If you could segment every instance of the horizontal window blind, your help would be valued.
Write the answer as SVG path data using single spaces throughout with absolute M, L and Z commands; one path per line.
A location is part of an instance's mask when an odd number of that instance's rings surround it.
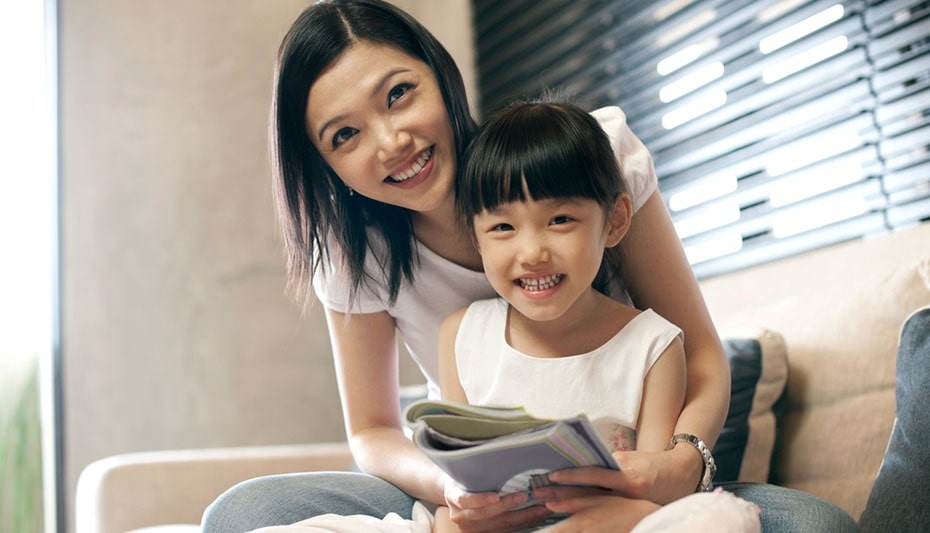
M 486 112 L 517 98 L 537 96 L 544 89 L 558 89 L 587 106 L 620 105 L 628 115 L 629 125 L 653 153 L 661 190 L 697 276 L 707 277 L 847 240 L 870 236 L 930 219 L 930 1 L 669 0 L 663 1 L 474 0 L 475 30 L 482 103 Z

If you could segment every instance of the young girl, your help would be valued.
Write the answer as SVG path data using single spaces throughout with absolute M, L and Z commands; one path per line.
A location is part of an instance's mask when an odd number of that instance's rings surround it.
M 491 406 L 522 406 L 535 417 L 562 418 L 585 413 L 610 451 L 640 450 L 662 452 L 669 443 L 686 394 L 685 361 L 680 329 L 651 310 L 640 311 L 607 295 L 621 289 L 619 254 L 612 253 L 628 230 L 632 215 L 630 199 L 607 137 L 594 117 L 570 103 L 539 102 L 515 104 L 491 116 L 472 142 L 464 171 L 456 186 L 456 206 L 480 250 L 484 271 L 499 298 L 477 301 L 447 317 L 440 331 L 440 381 L 443 398 Z M 610 531 L 628 531 L 641 517 L 659 508 L 654 502 L 614 497 L 617 512 L 611 515 Z M 437 531 L 455 531 L 446 509 L 437 512 Z M 559 511 L 564 504 L 553 500 L 549 510 Z
M 294 522 L 325 513 L 383 516 L 393 511 L 408 519 L 416 499 L 449 505 L 455 520 L 473 530 L 498 530 L 536 521 L 549 511 L 535 507 L 512 511 L 523 502 L 521 495 L 468 494 L 460 490 L 404 436 L 399 414 L 398 333 L 428 380 L 434 397 L 438 392 L 437 335 L 442 318 L 472 301 L 495 296 L 468 235 L 459 229 L 454 210 L 454 187 L 473 126 L 461 77 L 450 55 L 426 29 L 401 9 L 380 0 L 335 0 L 313 3 L 295 21 L 283 40 L 277 58 L 271 133 L 275 191 L 293 287 L 300 299 L 310 299 L 310 284 L 326 311 L 348 439 L 357 465 L 367 474 L 317 473 L 259 478 L 232 487 L 207 509 L 202 523 L 205 533 L 238 531 Z M 624 278 L 632 304 L 641 309 L 652 308 L 682 329 L 688 370 L 687 398 L 675 428 L 713 446 L 721 429 L 729 401 L 729 365 L 661 196 L 648 151 L 628 128 L 622 111 L 613 107 L 594 114 L 611 139 L 613 150 L 626 174 L 634 214 L 622 246 L 629 259 L 624 264 Z M 705 460 L 686 443 L 660 453 L 625 452 L 624 470 L 611 478 L 612 488 L 633 497 L 664 503 L 692 492 L 707 470 Z M 853 522 L 834 506 L 810 505 L 819 499 L 762 484 L 751 491 L 754 501 L 791 502 L 791 510 L 780 517 L 828 524 L 831 531 L 842 531 Z
M 629 228 L 632 213 L 630 201 L 607 138 L 596 119 L 570 104 L 525 103 L 512 106 L 494 115 L 474 138 L 464 171 L 456 186 L 456 205 L 474 237 L 487 277 L 500 298 L 477 301 L 446 318 L 440 331 L 440 384 L 443 398 L 484 405 L 525 407 L 532 416 L 557 419 L 585 413 L 611 451 L 644 450 L 663 451 L 670 439 L 685 397 L 685 361 L 680 329 L 650 310 L 640 311 L 606 295 L 619 286 L 617 257 L 604 251 L 615 248 Z M 643 502 L 650 512 L 659 506 Z M 628 521 L 633 513 L 619 513 Z

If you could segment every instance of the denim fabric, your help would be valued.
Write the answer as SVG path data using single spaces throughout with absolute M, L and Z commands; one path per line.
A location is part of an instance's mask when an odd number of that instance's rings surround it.
M 204 533 L 239 533 L 266 526 L 287 524 L 322 514 L 331 513 L 346 515 L 363 514 L 380 517 L 392 511 L 404 518 L 410 518 L 414 500 L 395 486 L 377 478 L 358 473 L 326 472 L 268 476 L 243 482 L 226 491 L 205 512 L 202 525 Z M 761 507 L 762 532 L 831 533 L 856 532 L 856 524 L 847 513 L 834 505 L 804 492 L 772 485 L 749 483 L 725 483 L 718 486 Z
M 930 417 L 925 409 L 930 389 L 930 306 L 919 310 L 909 316 L 902 327 L 896 369 L 896 418 L 889 444 L 881 467 L 860 520 L 860 530 L 867 533 L 885 531 L 930 531 Z
M 202 523 L 202 533 L 240 533 L 261 527 L 290 524 L 311 517 L 329 513 L 344 515 L 361 514 L 378 517 L 394 512 L 407 519 L 411 518 L 414 499 L 390 483 L 375 477 L 364 474 L 345 472 L 315 472 L 267 476 L 248 480 L 236 485 L 225 492 L 206 509 Z
M 848 513 L 836 505 L 812 495 L 798 490 L 768 484 L 733 482 L 714 485 L 759 506 L 761 510 L 760 519 L 763 533 L 773 532 L 810 533 L 853 533 L 858 531 L 856 523 Z

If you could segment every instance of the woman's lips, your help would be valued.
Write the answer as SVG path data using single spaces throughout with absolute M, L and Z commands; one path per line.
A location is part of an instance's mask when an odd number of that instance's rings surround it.
M 422 152 L 415 162 L 406 170 L 402 172 L 388 176 L 387 181 L 394 183 L 402 183 L 419 174 L 423 171 L 432 158 L 434 147 L 432 146 Z

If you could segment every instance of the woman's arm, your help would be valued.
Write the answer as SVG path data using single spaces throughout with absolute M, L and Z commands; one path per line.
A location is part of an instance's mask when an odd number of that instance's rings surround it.
M 362 471 L 382 478 L 394 484 L 415 498 L 437 503 L 443 502 L 445 474 L 421 453 L 403 433 L 399 410 L 398 371 L 398 357 L 394 320 L 385 312 L 366 314 L 354 314 L 347 318 L 345 314 L 326 309 L 326 315 L 333 351 L 346 431 L 354 459 Z
M 455 348 L 455 341 L 462 318 L 465 313 L 465 309 L 460 309 L 445 319 L 440 327 L 439 338 L 439 354 L 438 368 L 441 394 L 443 399 L 467 402 L 467 398 L 460 381 L 456 363 Z
M 690 433 L 699 437 L 711 448 L 716 442 L 726 417 L 730 391 L 730 371 L 722 346 L 681 243 L 659 192 L 655 192 L 635 214 L 629 231 L 621 243 L 624 254 L 624 266 L 631 296 L 637 308 L 651 308 L 684 331 L 684 345 L 687 373 L 687 389 L 684 407 L 675 428 L 676 433 Z M 653 501 L 666 502 L 694 491 L 703 472 L 703 464 L 698 453 L 691 446 L 681 445 L 663 455 L 647 493 Z

